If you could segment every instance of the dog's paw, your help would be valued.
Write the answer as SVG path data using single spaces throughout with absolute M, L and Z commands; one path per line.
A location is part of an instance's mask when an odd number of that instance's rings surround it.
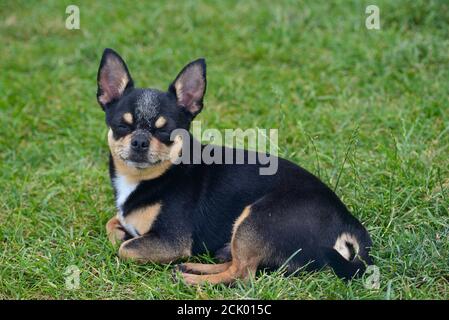
M 185 263 L 181 264 L 175 265 L 174 270 L 174 272 L 185 273 L 198 275 L 202 274 L 202 273 L 189 267 L 189 265 L 188 263 Z
M 173 282 L 178 282 L 179 280 L 179 273 L 181 273 L 177 270 L 176 266 L 172 269 L 171 274 L 171 278 Z
M 114 218 L 110 219 L 106 225 L 106 229 L 108 238 L 111 243 L 115 246 L 126 240 L 127 236 L 127 234 L 123 227 L 121 225 L 117 217 L 112 217 Z
M 174 274 L 178 272 L 182 273 L 187 272 L 187 269 L 185 265 L 183 264 L 178 264 L 174 266 L 173 271 Z
M 198 277 L 198 275 L 184 272 L 185 267 L 181 265 L 176 265 L 173 269 L 171 274 L 173 282 L 181 282 L 188 285 L 193 285 L 198 283 L 195 281 L 195 277 Z
M 117 246 L 124 241 L 125 241 L 126 237 L 126 233 L 125 231 L 118 228 L 114 230 L 108 234 L 108 238 L 112 245 Z
M 176 264 L 172 270 L 171 274 L 173 282 L 182 282 L 188 284 L 192 284 L 194 283 L 190 283 L 188 275 L 199 275 L 201 274 L 193 270 L 188 267 L 188 264 L 178 264 L 177 266 Z
M 183 282 L 183 274 L 189 272 L 186 270 L 188 270 L 184 264 L 178 264 L 174 266 L 172 270 L 171 275 L 173 282 Z

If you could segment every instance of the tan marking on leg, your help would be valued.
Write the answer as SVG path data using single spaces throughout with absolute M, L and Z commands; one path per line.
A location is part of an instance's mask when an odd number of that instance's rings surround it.
M 185 283 L 191 285 L 199 285 L 207 283 L 212 284 L 221 284 L 219 283 L 227 284 L 232 283 L 237 278 L 235 273 L 230 270 L 232 268 L 229 268 L 223 272 L 216 274 L 202 275 L 198 275 L 187 273 L 182 273 L 182 277 Z
M 236 220 L 233 227 L 233 231 L 231 239 L 231 251 L 233 258 L 236 256 L 242 257 L 246 257 L 248 259 L 256 256 L 263 257 L 267 256 L 269 253 L 269 249 L 268 244 L 263 242 L 258 232 L 254 228 L 253 224 L 248 220 L 251 218 L 252 206 L 247 206 Z
M 344 232 L 337 239 L 335 243 L 333 248 L 341 254 L 345 259 L 349 261 L 351 258 L 351 253 L 347 243 L 349 243 L 354 248 L 355 254 L 356 256 L 358 253 L 360 248 L 357 239 L 352 235 L 348 233 Z
M 225 284 L 229 284 L 233 282 L 238 279 L 247 280 L 250 276 L 254 276 L 254 275 L 257 270 L 257 264 L 253 265 L 247 265 L 243 266 L 238 263 L 233 261 L 231 265 L 224 271 L 219 273 L 214 274 L 198 275 L 187 273 L 182 273 L 182 276 L 186 284 L 193 285 L 200 285 L 205 283 L 214 284 L 218 284 L 222 283 Z
M 240 225 L 249 215 L 251 211 L 251 207 L 250 206 L 246 206 L 243 211 L 240 215 L 236 220 L 233 227 L 233 232 L 232 230 L 233 236 Z
M 185 273 L 194 273 L 209 274 L 213 274 L 220 273 L 225 271 L 230 267 L 231 263 L 232 262 L 225 262 L 227 263 L 217 264 L 212 264 L 190 263 L 185 263 L 181 265 L 181 269 L 185 270 Z
M 147 233 L 146 235 L 137 237 L 126 241 L 121 244 L 118 254 L 120 258 L 142 263 L 148 262 L 161 263 L 169 263 L 179 259 L 189 257 L 191 254 L 191 248 L 192 242 L 188 239 L 182 239 L 176 243 L 169 243 L 156 236 Z
M 133 115 L 131 113 L 127 112 L 128 113 L 124 113 L 123 118 L 123 120 L 127 123 L 131 125 L 133 122 Z
M 126 234 L 124 230 L 122 228 L 121 230 L 121 225 L 119 220 L 117 217 L 113 217 L 107 222 L 106 227 L 107 235 L 110 242 L 114 245 L 118 244 L 120 242 L 124 239 Z
M 132 225 L 137 231 L 141 235 L 145 234 L 150 230 L 160 211 L 161 207 L 161 203 L 156 203 L 156 204 L 142 208 L 143 209 L 138 209 L 126 215 L 125 220 L 126 224 Z
M 137 261 L 141 259 L 141 256 L 138 250 L 136 250 L 128 248 L 127 247 L 128 244 L 140 238 L 141 237 L 136 237 L 138 238 L 133 238 L 126 241 L 121 244 L 118 253 L 119 257 L 125 260 L 137 260 Z
M 161 128 L 165 125 L 167 121 L 165 117 L 161 116 L 156 120 L 155 125 L 156 128 Z

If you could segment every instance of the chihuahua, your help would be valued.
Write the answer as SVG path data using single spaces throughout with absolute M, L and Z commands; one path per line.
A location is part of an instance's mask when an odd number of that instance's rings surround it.
M 247 279 L 259 270 L 275 270 L 283 267 L 287 273 L 293 273 L 300 269 L 307 271 L 318 270 L 330 265 L 336 275 L 344 279 L 350 279 L 363 273 L 372 262 L 369 252 L 372 244 L 369 234 L 359 221 L 351 214 L 335 193 L 315 176 L 292 162 L 279 158 L 277 171 L 271 175 L 260 175 L 261 163 L 223 164 L 199 162 L 193 163 L 176 163 L 175 159 L 182 154 L 185 140 L 194 140 L 191 135 L 173 140 L 173 131 L 182 129 L 188 132 L 192 120 L 201 112 L 206 88 L 206 64 L 204 59 L 198 59 L 186 65 L 165 91 L 136 88 L 124 60 L 113 50 L 105 49 L 101 60 L 97 78 L 98 87 L 97 99 L 105 113 L 108 132 L 110 178 L 115 192 L 117 215 L 107 222 L 106 229 L 110 242 L 119 245 L 118 254 L 120 258 L 141 262 L 168 263 L 205 253 L 215 254 L 222 264 L 181 263 L 175 268 L 177 277 L 181 277 L 187 284 L 218 283 L 231 283 L 237 279 Z M 216 145 L 215 150 L 222 151 L 237 151 Z M 252 151 L 244 150 L 245 157 L 250 158 Z

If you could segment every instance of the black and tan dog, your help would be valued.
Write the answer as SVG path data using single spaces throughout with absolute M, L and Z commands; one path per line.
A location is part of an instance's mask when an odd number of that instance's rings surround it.
M 179 156 L 182 150 L 180 140 L 171 141 L 171 133 L 176 129 L 188 129 L 192 120 L 201 111 L 206 87 L 206 66 L 203 58 L 189 63 L 175 79 L 166 92 L 153 89 L 136 89 L 127 67 L 119 55 L 109 48 L 103 52 L 98 74 L 98 101 L 105 111 L 110 152 L 110 175 L 115 194 L 118 214 L 107 223 L 108 236 L 113 243 L 120 242 L 119 257 L 143 262 L 167 263 L 202 253 L 209 252 L 220 256 L 224 263 L 210 264 L 185 263 L 177 267 L 186 283 L 229 283 L 238 278 L 245 279 L 259 269 L 274 270 L 286 263 L 288 273 L 302 267 L 306 270 L 316 270 L 329 265 L 338 276 L 347 279 L 362 273 L 371 262 L 369 252 L 371 241 L 367 231 L 328 187 L 309 172 L 284 159 L 278 159 L 278 171 L 273 175 L 259 175 L 260 164 L 206 164 L 202 162 L 194 164 L 173 164 L 173 157 Z

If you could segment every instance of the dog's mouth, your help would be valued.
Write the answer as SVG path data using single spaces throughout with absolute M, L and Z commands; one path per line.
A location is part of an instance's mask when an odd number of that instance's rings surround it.
M 139 169 L 145 169 L 159 164 L 160 162 L 161 164 L 161 160 L 152 160 L 142 161 L 138 161 L 127 159 L 122 159 L 126 164 L 127 166 Z
M 117 152 L 116 154 L 125 165 L 131 168 L 142 169 L 147 169 L 147 168 L 159 165 L 165 161 L 170 159 L 169 155 L 163 153 L 159 153 L 154 151 L 144 152 L 135 152 L 131 151 L 121 153 Z

